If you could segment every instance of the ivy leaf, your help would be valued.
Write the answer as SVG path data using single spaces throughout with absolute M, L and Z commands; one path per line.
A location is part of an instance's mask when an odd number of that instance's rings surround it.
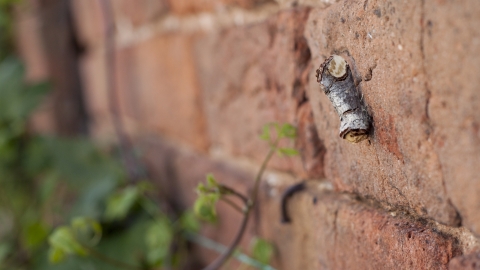
M 213 174 L 207 174 L 206 178 L 207 182 L 207 188 L 209 189 L 213 189 L 218 187 L 218 183 L 214 177 Z
M 210 222 L 216 222 L 217 218 L 217 214 L 215 206 L 220 197 L 220 194 L 216 194 L 214 193 L 212 194 L 205 194 L 198 197 L 194 204 L 194 211 L 197 216 L 201 219 Z
M 67 254 L 60 248 L 55 248 L 51 247 L 49 250 L 49 259 L 50 263 L 55 264 L 62 262 L 65 258 Z
M 54 231 L 50 236 L 48 241 L 52 249 L 50 257 L 52 262 L 58 262 L 58 258 L 63 258 L 61 255 L 62 251 L 65 254 L 75 254 L 85 256 L 88 254 L 87 250 L 83 247 L 80 244 L 75 237 L 73 232 L 70 227 L 65 226 L 61 226 Z
M 290 148 L 279 148 L 278 147 L 277 152 L 281 157 L 282 155 L 289 156 L 294 156 L 299 154 L 299 153 L 296 149 Z
M 264 125 L 262 129 L 262 133 L 260 135 L 260 139 L 267 141 L 270 141 L 271 139 L 270 128 L 270 124 L 265 124 L 267 125 Z
M 296 128 L 290 124 L 286 123 L 287 124 L 283 124 L 280 128 L 279 135 L 280 138 L 284 138 L 284 137 L 293 139 L 294 138 L 296 137 Z
M 48 237 L 48 233 L 49 229 L 46 224 L 37 221 L 25 225 L 22 234 L 25 245 L 29 248 L 35 248 L 41 245 L 46 239 Z
M 190 210 L 188 210 L 184 212 L 180 218 L 180 222 L 182 229 L 192 232 L 197 232 L 200 228 L 200 224 L 197 219 L 194 212 Z
M 133 206 L 137 201 L 140 195 L 138 189 L 135 187 L 127 187 L 121 191 L 109 197 L 106 208 L 105 217 L 108 220 L 120 220 L 125 218 Z
M 206 187 L 204 183 L 199 183 L 196 188 L 196 191 L 199 195 L 206 194 L 208 193 L 208 189 Z
M 102 236 L 102 228 L 100 224 L 95 220 L 90 218 L 84 217 L 77 217 L 72 220 L 71 225 L 72 229 L 76 236 L 80 239 L 84 239 L 92 246 L 96 245 L 100 240 Z
M 259 238 L 254 238 L 251 250 L 252 252 L 252 257 L 260 262 L 268 265 L 274 253 L 274 248 L 272 244 L 263 239 Z
M 145 237 L 145 242 L 148 248 L 147 255 L 147 259 L 150 265 L 158 265 L 168 256 L 169 252 L 170 245 L 173 239 L 173 229 L 170 224 L 169 220 L 165 218 L 161 218 L 156 220 L 150 225 L 146 232 Z

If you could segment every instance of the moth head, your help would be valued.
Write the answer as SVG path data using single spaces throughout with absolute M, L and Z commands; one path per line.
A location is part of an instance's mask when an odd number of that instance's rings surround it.
M 329 73 L 334 77 L 338 79 L 343 78 L 347 75 L 347 69 L 348 65 L 345 59 L 342 57 L 338 55 L 332 55 L 329 62 L 327 63 L 326 67 Z

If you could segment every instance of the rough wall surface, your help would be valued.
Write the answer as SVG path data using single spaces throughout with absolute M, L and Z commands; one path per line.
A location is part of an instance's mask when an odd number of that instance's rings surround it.
M 269 148 L 257 137 L 263 125 L 270 122 L 290 122 L 297 126 L 299 136 L 294 146 L 302 152 L 299 158 L 274 158 L 263 184 L 260 208 L 250 225 L 247 237 L 259 234 L 273 241 L 277 248 L 274 265 L 280 269 L 446 269 L 478 268 L 477 239 L 480 235 L 480 180 L 476 168 L 480 162 L 480 115 L 476 112 L 480 101 L 480 7 L 477 0 L 449 1 L 445 0 L 399 1 L 374 0 L 354 1 L 181 0 L 111 0 L 114 7 L 116 28 L 116 78 L 123 122 L 143 153 L 155 181 L 169 190 L 166 194 L 182 208 L 190 205 L 194 198 L 193 187 L 209 172 L 214 172 L 219 179 L 246 191 L 252 186 L 252 176 Z M 100 140 L 112 140 L 114 136 L 108 104 L 103 20 L 97 0 L 71 0 L 77 38 L 85 50 L 80 57 L 83 92 L 89 114 L 91 135 Z M 315 70 L 332 53 L 343 55 L 349 63 L 374 123 L 369 140 L 356 144 L 350 144 L 338 137 L 339 119 L 315 78 Z M 280 193 L 287 187 L 301 179 L 308 179 L 312 187 L 294 198 L 289 206 L 294 223 L 287 225 L 279 224 Z M 224 208 L 218 228 L 207 228 L 206 233 L 216 240 L 225 243 L 230 241 L 240 218 Z M 30 46 L 20 46 L 32 77 L 41 73 L 45 60 L 37 54 L 40 49 Z M 37 26 L 21 16 L 20 38 Z M 205 252 L 205 263 L 213 258 L 214 253 Z

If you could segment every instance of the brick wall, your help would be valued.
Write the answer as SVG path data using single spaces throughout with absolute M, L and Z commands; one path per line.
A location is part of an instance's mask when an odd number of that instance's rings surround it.
M 257 138 L 263 124 L 270 122 L 291 122 L 299 128 L 299 137 L 295 143 L 302 157 L 274 159 L 262 185 L 260 205 L 243 244 L 247 245 L 249 236 L 258 234 L 273 241 L 277 248 L 274 265 L 281 269 L 445 269 L 476 269 L 480 263 L 477 251 L 480 231 L 480 179 L 476 169 L 480 163 L 480 116 L 477 112 L 480 96 L 477 88 L 480 82 L 480 7 L 476 0 L 373 1 L 251 0 L 113 0 L 116 31 L 116 78 L 123 122 L 144 156 L 153 177 L 181 207 L 186 207 L 194 201 L 193 187 L 211 171 L 222 181 L 243 190 L 251 188 L 253 176 L 268 148 Z M 111 141 L 114 137 L 106 87 L 104 22 L 97 0 L 71 0 L 76 36 L 83 49 L 79 62 L 83 93 L 89 117 L 90 133 L 95 139 Z M 351 145 L 338 137 L 339 120 L 327 98 L 320 89 L 315 77 L 315 70 L 332 52 L 347 55 L 374 122 L 374 130 L 370 140 Z M 309 190 L 293 198 L 289 207 L 293 221 L 290 225 L 279 224 L 280 194 L 286 187 L 301 180 L 309 180 Z M 206 233 L 219 242 L 229 243 L 240 217 L 222 206 L 219 226 L 206 228 Z M 32 77 L 41 74 L 43 59 L 35 46 L 20 46 Z M 20 16 L 19 45 L 27 43 L 37 25 Z M 207 262 L 214 254 L 200 250 Z

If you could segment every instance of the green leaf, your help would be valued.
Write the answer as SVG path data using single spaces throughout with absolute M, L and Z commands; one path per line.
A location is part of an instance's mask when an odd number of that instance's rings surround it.
M 264 125 L 262 129 L 262 134 L 261 132 L 260 137 L 262 140 L 269 141 L 271 140 L 270 128 L 270 124 L 265 124 L 267 125 Z
M 31 248 L 35 248 L 42 244 L 47 239 L 48 235 L 48 227 L 44 224 L 40 222 L 37 221 L 29 224 L 24 227 L 23 234 L 23 239 L 26 246 L 26 247 Z
M 147 255 L 147 260 L 150 265 L 158 265 L 168 256 L 169 252 L 170 245 L 173 239 L 173 229 L 170 224 L 169 220 L 165 218 L 161 218 L 154 221 L 149 227 L 146 232 L 145 237 L 145 242 L 148 248 Z
M 128 187 L 117 193 L 112 195 L 108 200 L 105 215 L 106 220 L 120 220 L 125 218 L 133 206 L 137 201 L 140 195 L 136 187 Z
M 277 152 L 281 157 L 282 155 L 289 156 L 294 156 L 299 154 L 299 153 L 296 149 L 290 148 L 279 148 L 278 147 Z
M 54 250 L 51 252 L 59 253 L 58 250 L 60 250 L 66 254 L 75 254 L 79 255 L 84 256 L 88 254 L 87 250 L 83 247 L 81 245 L 77 240 L 71 228 L 65 226 L 61 226 L 54 231 L 50 236 L 48 240 L 50 245 Z
M 287 124 L 283 124 L 280 128 L 279 135 L 280 138 L 284 138 L 284 137 L 293 139 L 294 138 L 296 137 L 296 128 L 290 124 L 286 123 Z
M 208 193 L 208 189 L 206 187 L 204 183 L 199 183 L 196 188 L 196 191 L 199 195 Z
M 0 266 L 2 266 L 2 262 L 6 259 L 8 255 L 12 250 L 12 248 L 10 244 L 5 242 L 4 243 L 0 243 Z
M 64 249 L 58 248 L 50 247 L 49 252 L 49 259 L 50 263 L 55 264 L 62 262 L 66 257 L 67 254 L 62 250 Z
M 263 239 L 259 238 L 254 238 L 251 250 L 253 258 L 265 264 L 269 264 L 274 253 L 274 248 L 272 244 Z
M 71 225 L 73 231 L 77 239 L 81 240 L 86 243 L 92 246 L 96 245 L 100 240 L 102 236 L 102 228 L 100 224 L 96 220 L 86 217 L 77 217 L 72 220 Z
M 184 212 L 180 218 L 180 222 L 182 229 L 188 231 L 193 232 L 197 232 L 200 228 L 200 224 L 196 217 L 194 212 L 190 210 L 188 210 Z
M 198 197 L 194 204 L 194 211 L 197 216 L 201 219 L 205 221 L 212 222 L 216 222 L 217 219 L 216 204 L 220 197 L 220 194 L 216 194 L 215 193 L 211 194 L 208 194 L 202 195 Z
M 207 187 L 208 189 L 217 188 L 218 186 L 218 184 L 213 175 L 214 174 L 207 174 L 206 178 L 207 182 Z

